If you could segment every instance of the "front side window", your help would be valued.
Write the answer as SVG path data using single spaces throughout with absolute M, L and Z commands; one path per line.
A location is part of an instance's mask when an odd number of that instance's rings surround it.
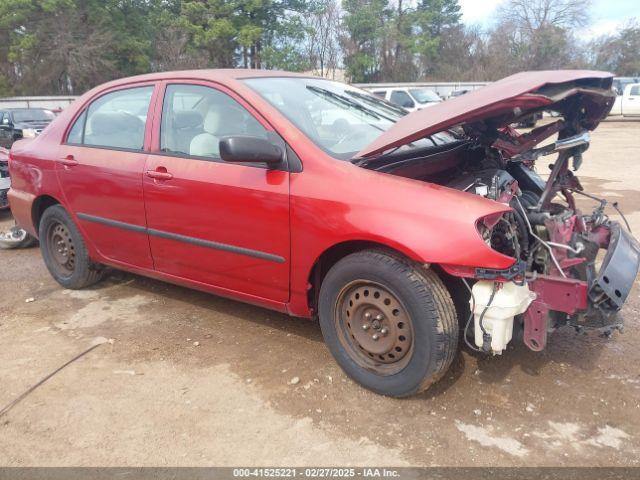
M 216 89 L 199 85 L 175 84 L 167 86 L 163 106 L 160 140 L 160 147 L 163 152 L 182 155 L 220 159 L 219 142 L 222 137 L 233 135 L 249 135 L 267 138 L 267 130 L 242 105 L 226 94 Z
M 632 87 L 630 92 L 630 96 L 640 96 L 640 86 L 638 85 Z
M 67 138 L 67 143 L 81 144 L 100 147 L 131 150 L 143 150 L 146 123 L 148 111 L 154 86 L 146 86 L 120 90 L 106 94 L 93 102 L 83 114 L 79 116 L 71 129 Z
M 415 105 L 414 101 L 410 97 L 407 92 L 400 90 L 395 90 L 391 92 L 390 101 L 395 104 L 399 105 L 405 108 L 413 108 Z

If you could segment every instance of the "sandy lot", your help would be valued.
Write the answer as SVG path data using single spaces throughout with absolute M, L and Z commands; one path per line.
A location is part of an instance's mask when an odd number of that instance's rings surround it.
M 345 377 L 323 345 L 318 324 L 117 271 L 95 288 L 82 291 L 63 290 L 47 273 L 38 249 L 0 252 L 0 408 L 45 375 L 89 346 L 96 337 L 113 338 L 113 345 L 102 345 L 58 374 L 0 419 L 0 465 L 22 466 L 235 465 L 415 465 L 640 466 L 640 300 L 638 288 L 633 291 L 624 312 L 626 331 L 608 339 L 567 330 L 554 333 L 545 352 L 535 353 L 518 343 L 499 358 L 478 357 L 466 351 L 459 354 L 449 374 L 429 391 L 407 400 L 394 400 L 369 393 Z M 635 231 L 640 232 L 640 122 L 605 122 L 596 132 L 580 172 L 585 188 L 619 201 Z M 12 225 L 11 216 L 0 215 L 0 228 Z

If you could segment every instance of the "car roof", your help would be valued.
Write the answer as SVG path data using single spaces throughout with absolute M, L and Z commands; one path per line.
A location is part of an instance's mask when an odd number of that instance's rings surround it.
M 153 81 L 157 81 L 169 79 L 198 79 L 215 81 L 221 83 L 228 83 L 237 80 L 253 78 L 295 77 L 300 78 L 314 78 L 323 79 L 323 78 L 308 74 L 298 73 L 276 70 L 270 70 L 248 69 L 238 68 L 240 69 L 210 69 L 188 70 L 160 72 L 140 75 L 118 79 L 107 83 L 107 85 L 116 85 L 136 82 Z
M 1 110 L 9 111 L 13 111 L 32 110 L 50 110 L 50 109 L 42 107 L 9 107 Z

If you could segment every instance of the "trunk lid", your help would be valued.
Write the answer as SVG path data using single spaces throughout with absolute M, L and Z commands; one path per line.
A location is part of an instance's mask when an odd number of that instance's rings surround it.
M 356 158 L 369 158 L 390 149 L 402 146 L 419 139 L 458 126 L 483 122 L 490 123 L 493 128 L 503 127 L 528 114 L 547 109 L 557 110 L 565 115 L 580 114 L 580 121 L 585 129 L 593 130 L 603 118 L 605 118 L 613 106 L 615 95 L 611 88 L 613 79 L 613 74 L 597 71 L 562 70 L 558 71 L 546 71 L 524 72 L 510 76 L 479 89 L 435 105 L 430 108 L 416 111 L 404 117 L 357 154 Z

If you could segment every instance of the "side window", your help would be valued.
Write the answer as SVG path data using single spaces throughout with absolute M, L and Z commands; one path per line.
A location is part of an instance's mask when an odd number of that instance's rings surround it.
M 167 86 L 163 104 L 160 145 L 162 151 L 172 153 L 216 159 L 220 159 L 219 148 L 219 138 L 230 135 L 249 135 L 267 138 L 267 130 L 243 107 L 231 97 L 213 88 L 197 85 L 175 84 Z
M 67 143 L 81 143 L 86 145 L 135 150 L 142 150 L 144 142 L 144 137 L 147 115 L 153 90 L 151 86 L 120 90 L 106 94 L 93 102 L 75 124 L 70 132 Z M 72 135 L 75 140 L 81 140 L 77 142 L 72 142 Z M 84 134 L 82 135 L 82 125 L 84 125 Z M 85 114 L 86 120 L 82 121 Z
M 630 91 L 630 96 L 640 96 L 640 85 L 636 85 L 632 87 Z
M 405 108 L 411 108 L 415 107 L 415 103 L 408 94 L 404 91 L 399 90 L 395 90 L 391 93 L 390 100 L 391 102 L 401 106 Z
M 86 109 L 77 119 L 70 131 L 67 138 L 67 143 L 72 144 L 83 144 L 83 134 L 85 125 L 86 113 Z
M 4 125 L 8 125 L 10 122 L 9 114 L 5 112 L 0 114 L 1 119 L 1 123 Z

